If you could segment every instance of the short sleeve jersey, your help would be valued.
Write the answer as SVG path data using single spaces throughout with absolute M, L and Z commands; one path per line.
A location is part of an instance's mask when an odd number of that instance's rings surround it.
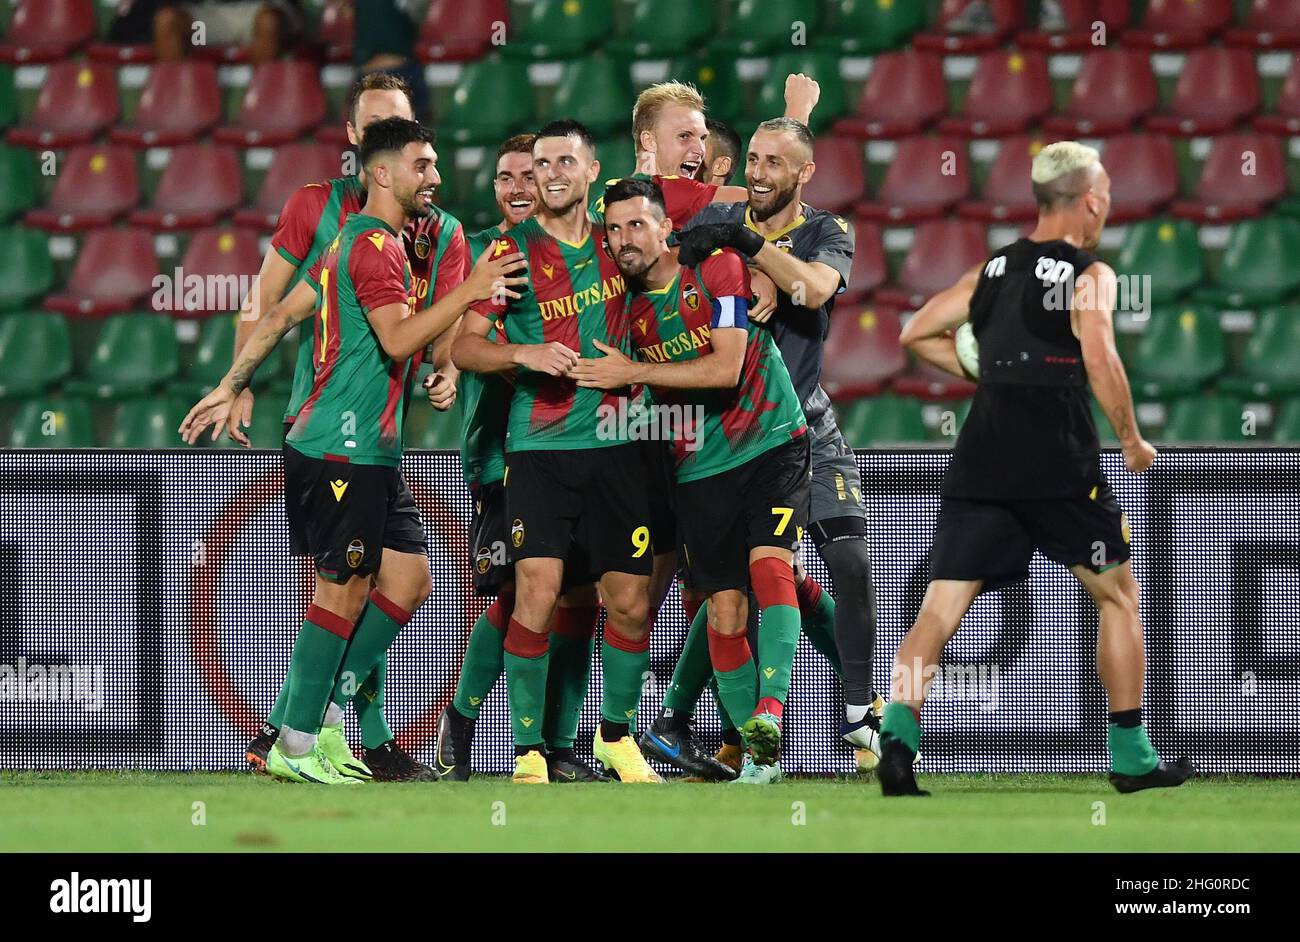
M 718 185 L 702 183 L 685 177 L 673 175 L 651 175 L 639 173 L 632 175 L 630 179 L 651 180 L 659 185 L 664 195 L 666 209 L 675 231 L 683 229 L 689 221 L 711 203 L 718 189 Z M 589 215 L 593 222 L 603 225 L 605 212 L 605 189 L 618 182 L 622 178 L 614 178 L 605 181 L 603 185 L 593 187 L 589 195 Z
M 443 297 L 463 282 L 468 275 L 470 264 L 468 244 L 461 224 L 455 217 L 435 206 L 428 214 L 409 221 L 403 231 L 403 242 L 412 273 L 416 311 L 421 311 Z
M 474 486 L 503 480 L 505 464 L 505 442 L 512 393 L 510 385 L 502 376 L 482 375 L 466 371 L 460 374 L 458 399 L 462 412 L 462 433 L 461 456 L 463 472 L 467 485 Z M 501 234 L 500 226 L 494 226 L 468 236 L 471 265 L 488 245 L 492 245 Z M 503 332 L 495 326 L 489 333 L 489 339 L 504 340 Z

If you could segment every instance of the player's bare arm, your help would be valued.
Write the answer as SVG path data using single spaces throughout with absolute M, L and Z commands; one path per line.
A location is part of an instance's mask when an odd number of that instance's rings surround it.
M 820 86 L 816 80 L 802 73 L 791 73 L 786 79 L 784 95 L 786 106 L 784 116 L 795 119 L 801 123 L 807 125 L 820 96 Z
M 977 285 L 982 266 L 978 264 L 965 273 L 955 284 L 933 296 L 908 322 L 900 336 L 900 342 L 920 358 L 960 378 L 968 379 L 958 360 L 953 331 L 969 319 L 969 304 Z
M 566 345 L 556 342 L 541 344 L 499 344 L 486 339 L 493 322 L 484 316 L 468 319 L 452 346 L 453 360 L 459 369 L 480 373 L 505 373 L 520 367 L 554 376 L 564 376 L 578 359 L 578 354 Z
M 1123 450 L 1127 469 L 1134 473 L 1140 473 L 1148 469 L 1154 461 L 1156 449 L 1142 437 L 1138 427 L 1129 384 L 1124 367 L 1115 346 L 1111 306 L 1116 290 L 1116 278 L 1112 269 L 1103 262 L 1095 262 L 1087 268 L 1076 286 L 1071 315 L 1071 327 L 1081 346 L 1086 371 L 1093 394 L 1110 422 Z
M 294 275 L 296 269 L 272 246 L 267 251 L 257 277 L 255 287 L 244 300 L 236 324 L 233 362 L 237 362 L 240 354 L 255 328 L 263 312 L 269 312 L 274 305 L 283 298 Z M 244 389 L 232 410 L 235 430 L 251 426 L 254 395 L 250 389 Z
M 606 389 L 614 389 L 633 384 L 647 384 L 658 387 L 682 389 L 710 389 L 733 388 L 738 384 L 743 364 L 748 332 L 742 327 L 718 327 L 709 332 L 712 351 L 687 361 L 656 363 L 632 360 L 618 350 L 598 341 L 594 345 L 605 355 L 597 358 L 581 358 L 569 372 L 570 377 L 578 381 L 580 387 Z

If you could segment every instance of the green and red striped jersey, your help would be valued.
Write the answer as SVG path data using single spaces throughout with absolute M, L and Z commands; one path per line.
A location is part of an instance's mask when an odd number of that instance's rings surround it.
M 667 213 L 673 224 L 674 231 L 681 230 L 691 218 L 711 203 L 718 189 L 717 184 L 707 184 L 677 175 L 652 175 L 637 172 L 628 179 L 649 180 L 659 185 L 664 196 Z M 588 213 L 593 222 L 603 225 L 605 214 L 605 190 L 623 178 L 611 178 L 601 185 L 592 187 L 589 196 Z
M 626 302 L 632 339 L 639 359 L 650 362 L 686 361 L 712 353 L 711 331 L 722 328 L 746 328 L 748 337 L 739 382 L 734 389 L 650 389 L 656 408 L 680 406 L 680 415 L 673 411 L 676 476 L 680 483 L 710 477 L 740 465 L 807 432 L 805 421 L 791 378 L 769 330 L 748 322 L 749 276 L 742 258 L 731 249 L 712 255 L 695 268 L 680 267 L 675 278 L 662 290 L 629 293 Z M 651 424 L 663 428 L 663 419 Z
M 489 250 L 494 255 L 521 251 L 527 259 L 529 281 L 518 300 L 482 301 L 473 308 L 488 319 L 502 322 L 511 344 L 563 343 L 584 357 L 602 357 L 592 341 L 599 340 L 630 355 L 631 348 L 624 305 L 626 284 L 608 251 L 603 226 L 594 225 L 582 244 L 565 243 L 548 235 L 535 218 L 527 219 L 497 239 Z M 625 441 L 598 434 L 600 408 L 626 409 L 627 391 L 605 391 L 578 387 L 575 380 L 519 369 L 513 391 L 506 440 L 506 451 L 594 448 L 619 445 Z
M 318 458 L 341 458 L 358 463 L 395 466 L 400 462 L 405 408 L 421 354 L 398 362 L 386 355 L 368 319 L 369 312 L 398 302 L 406 306 L 409 317 L 415 309 L 411 269 L 399 234 L 377 217 L 360 214 L 349 217 L 339 234 L 308 273 L 318 288 L 319 302 L 313 325 L 313 384 L 286 441 L 303 454 Z
M 408 260 L 411 266 L 417 312 L 425 309 L 462 283 L 468 276 L 471 265 L 468 243 L 459 220 L 435 205 L 428 214 L 408 221 L 402 234 Z
M 467 371 L 461 373 L 458 397 L 462 412 L 461 462 L 466 484 L 472 486 L 500 481 L 504 478 L 505 462 L 505 442 L 512 395 L 511 385 L 503 376 L 478 374 Z M 488 245 L 492 245 L 502 233 L 498 225 L 468 236 L 471 265 Z M 504 342 L 504 333 L 499 322 L 489 332 L 488 339 Z

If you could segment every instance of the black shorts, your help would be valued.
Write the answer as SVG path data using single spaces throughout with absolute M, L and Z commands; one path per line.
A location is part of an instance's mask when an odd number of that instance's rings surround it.
M 298 503 L 287 500 L 288 493 L 286 489 L 285 509 L 288 525 L 290 549 L 290 556 L 306 556 L 311 555 L 306 542 L 306 521 Z M 286 469 L 289 459 L 290 448 L 286 445 L 282 445 L 283 459 Z M 293 422 L 285 422 L 283 426 L 284 439 L 286 439 L 293 426 Z
M 331 581 L 345 582 L 352 577 L 374 574 L 380 565 L 383 548 L 405 553 L 427 553 L 427 549 L 418 508 L 397 467 L 393 467 L 311 458 L 286 445 L 284 450 L 285 470 L 285 498 L 291 524 L 291 543 L 305 548 L 314 559 L 318 574 Z
M 1130 557 L 1128 520 L 1104 480 L 1087 497 L 1009 501 L 984 501 L 943 497 L 931 550 L 931 578 L 963 581 L 984 580 L 983 592 L 1027 579 L 1030 560 L 1036 548 L 1051 560 L 1067 567 L 1083 566 L 1097 573 L 1126 562 Z
M 649 576 L 652 569 L 653 553 L 650 531 L 653 465 L 641 443 L 634 442 L 603 448 L 560 450 L 519 451 L 507 453 L 505 488 L 511 552 L 515 560 L 537 557 L 581 560 L 579 564 L 593 578 L 610 571 Z
M 675 473 L 675 460 L 672 447 L 664 442 L 648 441 L 643 444 L 647 454 L 647 461 L 651 464 L 650 493 L 650 531 L 655 553 L 675 552 L 678 545 L 676 519 L 674 503 Z
M 770 450 L 733 469 L 698 480 L 677 484 L 675 494 L 683 560 L 687 570 L 687 583 L 693 591 L 707 595 L 726 589 L 744 589 L 749 583 L 749 551 L 755 547 L 770 546 L 793 550 L 802 538 L 810 507 L 811 469 L 808 439 L 806 435 Z
M 510 551 L 509 529 L 507 525 L 504 487 L 499 480 L 471 487 L 473 517 L 470 550 L 473 588 L 476 596 L 498 596 L 503 585 L 513 579 L 513 558 Z

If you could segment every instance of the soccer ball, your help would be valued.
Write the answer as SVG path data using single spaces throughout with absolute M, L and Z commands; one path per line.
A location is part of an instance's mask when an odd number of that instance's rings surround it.
M 966 322 L 957 328 L 955 335 L 956 353 L 960 364 L 965 373 L 973 380 L 977 380 L 979 376 L 979 348 L 970 323 Z

